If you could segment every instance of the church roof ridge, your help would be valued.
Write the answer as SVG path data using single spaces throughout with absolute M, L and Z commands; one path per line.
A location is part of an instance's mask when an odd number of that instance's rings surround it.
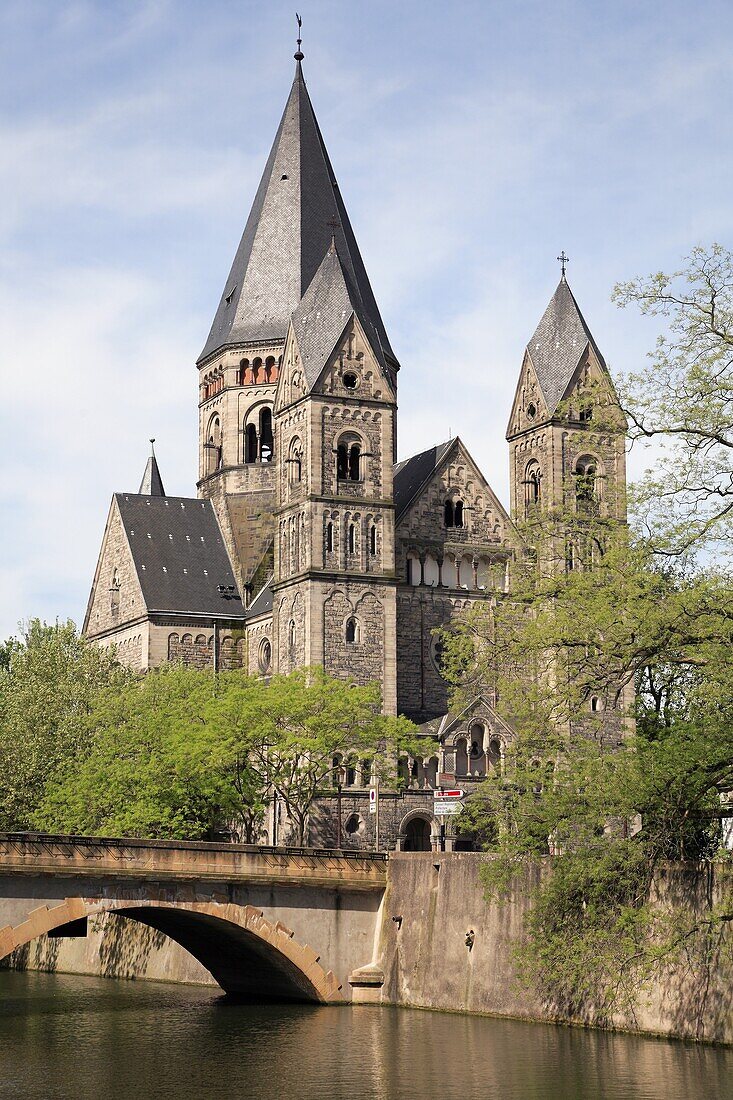
M 284 340 L 291 317 L 313 280 L 332 239 L 345 270 L 385 355 L 398 367 L 392 351 L 307 90 L 300 61 L 296 62 L 295 77 L 255 198 L 199 362 L 227 345 Z
M 565 275 L 563 274 L 553 295 L 527 347 L 549 414 L 553 414 L 571 382 L 581 357 L 588 345 L 592 347 L 601 365 L 605 370 L 606 364 L 573 294 Z

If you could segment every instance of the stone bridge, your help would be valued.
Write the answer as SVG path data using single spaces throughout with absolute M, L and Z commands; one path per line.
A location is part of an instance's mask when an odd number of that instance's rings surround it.
M 40 935 L 86 935 L 86 918 L 99 913 L 113 913 L 156 929 L 173 939 L 198 960 L 226 992 L 248 997 L 343 1003 L 352 999 L 354 987 L 371 985 L 369 970 L 378 933 L 380 908 L 386 885 L 387 860 L 385 854 L 172 841 L 127 840 L 0 833 L 0 960 Z

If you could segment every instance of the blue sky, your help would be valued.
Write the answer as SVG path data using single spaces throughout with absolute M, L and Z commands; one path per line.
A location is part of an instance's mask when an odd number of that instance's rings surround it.
M 733 6 L 728 2 L 478 2 L 298 0 L 304 20 L 305 77 L 392 342 L 400 361 L 400 457 L 460 433 L 502 499 L 507 500 L 506 422 L 523 350 L 557 282 L 559 249 L 569 252 L 569 280 L 612 371 L 633 370 L 656 339 L 655 321 L 617 310 L 609 300 L 614 281 L 672 267 L 697 243 L 733 243 L 731 108 L 733 101 Z M 0 638 L 28 616 L 82 618 L 112 491 L 137 489 L 152 434 L 168 492 L 193 496 L 196 473 L 196 358 L 201 350 L 292 80 L 295 1 L 173 0 L 82 2 L 0 0 L 0 428 L 4 444 L 0 480 Z

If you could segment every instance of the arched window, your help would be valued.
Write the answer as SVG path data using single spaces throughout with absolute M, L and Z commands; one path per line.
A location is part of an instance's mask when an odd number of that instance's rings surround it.
M 274 356 L 270 356 L 266 359 L 264 371 L 264 378 L 266 383 L 269 383 L 273 381 L 277 378 L 276 362 Z
M 295 648 L 297 637 L 295 620 L 291 619 L 288 625 L 288 644 L 291 649 Z
M 462 737 L 456 744 L 456 752 L 455 775 L 464 776 L 468 774 L 468 754 L 466 742 Z
M 258 663 L 260 671 L 264 674 L 270 670 L 272 659 L 272 647 L 269 639 L 264 639 L 260 642 L 258 657 Z
M 257 383 L 263 381 L 262 362 L 262 358 L 258 357 L 253 360 L 252 367 L 252 382 Z
M 272 410 L 266 406 L 260 411 L 260 460 L 264 463 L 268 463 L 272 460 L 273 454 Z
M 361 481 L 361 464 L 362 450 L 360 441 L 350 436 L 340 441 L 337 447 L 337 479 L 341 480 L 356 481 Z
M 597 462 L 592 456 L 583 456 L 577 460 L 575 470 L 576 496 L 576 502 L 579 509 L 584 510 L 592 509 L 597 501 Z
M 211 474 L 217 471 L 221 465 L 222 448 L 221 425 L 219 415 L 214 415 L 210 421 L 205 445 L 206 459 L 206 468 L 207 474 Z
M 359 641 L 359 625 L 357 619 L 352 616 L 347 621 L 345 627 L 345 641 L 349 644 L 353 644 Z
M 302 446 L 299 438 L 295 437 L 291 441 L 289 449 L 288 466 L 288 479 L 291 484 L 299 483 L 302 479 Z
M 358 443 L 353 443 L 349 452 L 349 481 L 360 481 L 360 469 L 361 449 Z
M 377 534 L 376 525 L 372 524 L 370 528 L 369 545 L 369 551 L 372 556 L 376 556 L 377 552 Z
M 464 506 L 463 501 L 459 500 L 455 502 L 454 509 L 454 526 L 457 528 L 464 528 Z
M 538 463 L 533 460 L 528 464 L 525 474 L 525 505 L 527 511 L 534 506 L 539 505 L 541 498 L 541 471 Z
M 354 786 L 356 782 L 356 762 L 352 757 L 347 762 L 346 767 L 345 786 Z
M 595 695 L 591 697 L 591 711 L 595 713 L 602 711 L 603 707 L 602 701 L 599 697 Z
M 497 738 L 493 738 L 489 741 L 488 756 L 488 760 L 489 766 L 492 770 L 497 772 L 501 770 L 501 760 L 502 756 L 501 747 L 501 743 Z
M 398 779 L 402 781 L 405 785 L 409 780 L 409 761 L 407 757 L 400 757 L 398 760 Z
M 245 433 L 245 463 L 256 463 L 258 454 L 258 447 L 257 430 L 255 425 L 251 423 L 246 426 Z
M 245 358 L 240 361 L 239 370 L 239 385 L 246 385 L 249 381 L 249 377 L 248 373 L 249 369 L 249 360 Z
M 350 523 L 348 527 L 348 539 L 347 543 L 348 547 L 348 552 L 353 555 L 356 551 L 356 531 L 354 523 Z
M 332 521 L 328 521 L 326 528 L 326 551 L 329 553 L 333 552 L 334 546 L 334 530 Z
M 447 529 L 454 527 L 454 508 L 452 500 L 446 500 L 444 507 L 444 523 Z

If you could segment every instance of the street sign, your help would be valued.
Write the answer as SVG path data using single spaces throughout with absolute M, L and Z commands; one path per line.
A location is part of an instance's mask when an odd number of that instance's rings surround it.
M 377 814 L 377 791 L 376 787 L 370 787 L 369 792 L 369 814 Z
M 434 802 L 433 811 L 436 816 L 447 816 L 456 815 L 462 811 L 463 807 L 462 803 L 458 800 L 438 801 L 437 798 Z
M 444 801 L 448 800 L 449 801 L 459 800 L 463 798 L 464 794 L 463 790 L 457 789 L 450 790 L 441 790 L 443 791 L 436 790 L 433 795 L 434 799 Z

